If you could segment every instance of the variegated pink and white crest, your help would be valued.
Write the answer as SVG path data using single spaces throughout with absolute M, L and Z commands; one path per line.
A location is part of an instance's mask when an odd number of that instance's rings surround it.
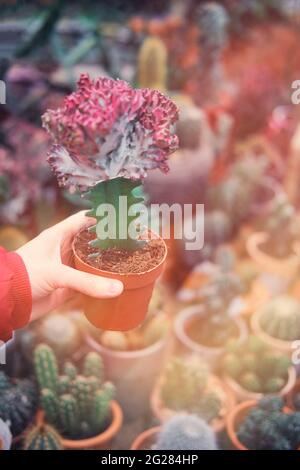
M 168 170 L 167 160 L 169 155 L 178 148 L 178 138 L 173 133 L 173 126 L 178 118 L 178 110 L 175 104 L 168 98 L 158 91 L 146 89 L 134 89 L 124 81 L 101 77 L 93 81 L 84 73 L 79 80 L 77 90 L 66 98 L 63 107 L 56 110 L 48 110 L 43 116 L 43 124 L 50 134 L 54 143 L 50 151 L 48 160 L 56 175 L 60 184 L 67 187 L 72 191 L 77 189 L 83 191 L 101 181 L 118 177 L 123 177 L 133 179 L 143 179 L 149 170 L 157 168 L 165 172 Z

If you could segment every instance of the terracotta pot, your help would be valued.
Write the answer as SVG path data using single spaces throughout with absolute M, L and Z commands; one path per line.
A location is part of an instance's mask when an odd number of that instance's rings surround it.
M 209 423 L 215 432 L 219 432 L 223 430 L 225 426 L 225 417 L 236 405 L 235 397 L 230 388 L 217 377 L 211 373 L 208 380 L 207 391 L 211 391 L 217 393 L 222 403 L 222 406 L 220 411 L 220 415 Z M 179 412 L 166 407 L 161 398 L 161 390 L 163 383 L 163 376 L 157 382 L 153 390 L 151 397 L 151 407 L 154 415 L 162 424 Z
M 105 347 L 92 337 L 89 334 L 86 338 L 87 345 L 102 356 L 107 379 L 116 385 L 117 399 L 121 406 L 127 421 L 135 420 L 146 414 L 149 410 L 149 406 L 150 396 L 155 382 L 163 366 L 165 356 L 168 342 L 166 337 L 144 349 L 129 351 L 117 351 Z
M 84 439 L 73 440 L 69 439 L 62 439 L 62 444 L 65 450 L 79 450 L 98 449 L 107 450 L 110 443 L 119 431 L 122 425 L 123 420 L 123 416 L 122 409 L 116 401 L 112 400 L 110 404 L 111 414 L 111 422 L 105 431 L 96 436 Z M 40 409 L 37 414 L 36 420 L 37 424 L 38 424 L 44 421 L 44 412 Z
M 73 241 L 72 247 L 76 269 L 99 276 L 123 281 L 124 289 L 121 295 L 115 298 L 105 299 L 95 299 L 84 295 L 84 312 L 89 321 L 95 326 L 105 330 L 113 330 L 126 331 L 138 327 L 143 321 L 146 315 L 156 279 L 161 275 L 167 254 L 167 248 L 164 242 L 165 250 L 164 256 L 160 263 L 154 268 L 146 272 L 135 274 L 120 274 L 102 270 L 92 267 L 80 259 L 77 255 Z
M 288 407 L 294 411 L 298 411 L 300 410 L 296 410 L 293 399 L 295 394 L 298 393 L 300 393 L 300 379 L 298 379 L 294 386 L 287 395 L 287 403 Z
M 262 312 L 262 310 L 257 310 L 252 316 L 250 322 L 251 328 L 255 336 L 259 337 L 266 345 L 270 347 L 274 350 L 286 355 L 287 355 L 290 359 L 294 350 L 292 346 L 295 341 L 287 341 L 275 338 L 271 336 L 263 330 L 260 324 L 260 320 Z
M 241 402 L 247 400 L 254 400 L 259 401 L 265 394 L 261 393 L 257 393 L 249 391 L 244 388 L 235 380 L 228 376 L 224 376 L 224 381 L 234 394 L 237 402 Z M 276 393 L 276 395 L 284 397 L 292 390 L 295 384 L 296 380 L 296 371 L 294 367 L 290 366 L 288 373 L 288 378 L 286 383 L 284 387 L 280 391 Z
M 256 232 L 249 236 L 247 243 L 247 250 L 250 257 L 255 261 L 262 272 L 266 272 L 284 279 L 289 280 L 296 276 L 297 273 L 300 266 L 299 245 L 295 243 L 294 249 L 295 253 L 291 254 L 288 258 L 282 259 L 273 257 L 264 252 L 259 246 L 268 241 L 269 235 L 265 232 Z
M 149 429 L 143 432 L 139 435 L 137 437 L 133 442 L 130 448 L 130 450 L 151 450 L 152 446 L 155 444 L 157 436 L 161 428 L 162 427 L 158 426 Z
M 238 439 L 237 432 L 238 427 L 243 421 L 252 409 L 256 407 L 259 401 L 253 400 L 248 400 L 242 403 L 241 403 L 234 408 L 228 415 L 226 421 L 226 430 L 231 442 L 237 450 L 250 450 L 244 446 L 242 442 Z M 288 408 L 284 406 L 283 410 L 285 413 L 289 413 L 292 411 Z
M 208 363 L 212 369 L 215 369 L 218 365 L 220 359 L 224 353 L 224 347 L 211 347 L 199 344 L 190 338 L 187 332 L 187 327 L 196 316 L 205 317 L 207 314 L 202 305 L 193 305 L 182 310 L 178 315 L 174 323 L 174 333 L 181 349 L 185 352 L 196 354 Z M 232 319 L 236 325 L 238 332 L 238 339 L 241 344 L 247 339 L 248 331 L 245 321 L 241 318 L 237 317 L 232 317 Z

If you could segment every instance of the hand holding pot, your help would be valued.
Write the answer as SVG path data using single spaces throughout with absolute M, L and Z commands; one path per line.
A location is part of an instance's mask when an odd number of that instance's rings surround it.
M 50 228 L 44 231 L 31 241 L 20 248 L 17 252 L 22 258 L 26 267 L 31 285 L 33 305 L 31 321 L 41 315 L 50 311 L 69 299 L 77 292 L 96 298 L 110 298 L 118 296 L 123 291 L 123 285 L 121 281 L 101 277 L 91 274 L 75 270 L 72 266 L 72 251 L 71 246 L 73 237 L 80 229 L 86 225 L 88 220 L 85 215 L 85 211 L 81 211 Z

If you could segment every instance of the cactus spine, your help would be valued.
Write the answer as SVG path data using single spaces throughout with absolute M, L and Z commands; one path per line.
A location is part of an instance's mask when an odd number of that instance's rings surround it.
M 33 427 L 26 435 L 23 447 L 23 450 L 61 450 L 63 449 L 60 436 L 53 427 L 46 424 L 42 424 Z

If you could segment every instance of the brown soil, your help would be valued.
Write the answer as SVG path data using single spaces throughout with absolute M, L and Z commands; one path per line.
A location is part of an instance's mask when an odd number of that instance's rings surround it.
M 239 331 L 234 321 L 230 321 L 225 325 L 219 327 L 215 326 L 210 323 L 209 319 L 205 318 L 196 318 L 188 323 L 186 326 L 186 332 L 189 337 L 195 342 L 203 346 L 216 348 L 217 347 L 223 347 L 226 342 L 230 339 L 234 339 L 238 338 Z
M 149 240 L 145 246 L 135 251 L 129 251 L 117 248 L 111 248 L 99 252 L 98 256 L 93 257 L 89 257 L 90 254 L 97 253 L 98 249 L 90 246 L 88 241 L 95 239 L 95 234 L 90 232 L 86 229 L 78 234 L 75 239 L 75 250 L 80 259 L 91 266 L 101 270 L 122 274 L 139 273 L 145 272 L 154 268 L 161 262 L 165 254 L 165 245 L 161 238 Z

